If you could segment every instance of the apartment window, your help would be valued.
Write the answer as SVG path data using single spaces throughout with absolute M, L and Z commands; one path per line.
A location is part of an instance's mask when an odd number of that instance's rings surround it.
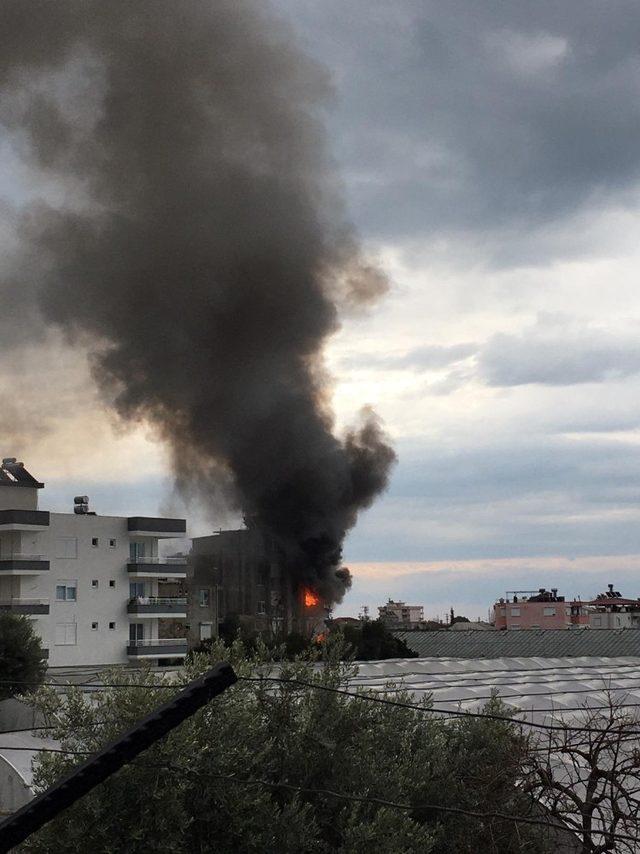
M 117 543 L 116 539 L 112 538 L 109 541 L 109 547 L 112 548 L 116 548 Z
M 55 627 L 55 645 L 77 645 L 77 627 L 76 623 L 58 623 Z
M 91 628 L 93 631 L 97 631 L 98 629 L 98 622 L 92 622 L 91 624 Z
M 77 559 L 77 538 L 71 537 L 58 537 L 55 542 L 55 557 L 61 559 Z
M 116 581 L 113 579 L 112 578 L 109 582 L 110 589 L 111 588 L 115 588 L 116 584 Z
M 130 542 L 130 561 L 135 562 L 145 557 L 145 543 L 138 542 Z
M 210 603 L 210 591 L 207 587 L 207 589 L 199 589 L 199 603 L 200 607 L 209 607 Z
M 92 547 L 98 547 L 99 545 L 99 538 L 92 538 L 92 539 L 91 543 Z
M 211 639 L 212 635 L 212 623 L 200 623 L 199 628 L 199 635 L 201 641 Z
M 95 589 L 97 589 L 99 585 L 99 583 L 98 579 L 93 579 L 91 582 L 91 587 Z
M 266 613 L 266 605 L 265 601 L 258 601 L 257 606 L 257 613 L 260 615 L 265 615 Z
M 109 629 L 111 630 L 115 630 L 116 628 L 116 623 L 114 622 L 109 622 Z
M 76 601 L 77 597 L 77 581 L 62 581 L 56 585 L 56 601 Z
M 555 616 L 556 614 L 556 608 L 554 607 L 547 607 L 543 609 L 543 616 Z
M 512 608 L 510 612 L 511 616 L 514 617 L 519 617 L 520 615 L 520 608 Z

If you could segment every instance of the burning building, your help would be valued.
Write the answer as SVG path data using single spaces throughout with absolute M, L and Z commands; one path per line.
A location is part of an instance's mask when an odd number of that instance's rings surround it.
M 226 618 L 237 617 L 244 628 L 271 636 L 283 636 L 292 631 L 311 636 L 323 628 L 327 610 L 319 592 L 303 583 L 287 569 L 282 552 L 257 526 L 244 529 L 224 531 L 208 536 L 194 538 L 191 559 L 191 589 L 188 607 L 189 638 L 192 646 L 217 634 L 219 626 Z

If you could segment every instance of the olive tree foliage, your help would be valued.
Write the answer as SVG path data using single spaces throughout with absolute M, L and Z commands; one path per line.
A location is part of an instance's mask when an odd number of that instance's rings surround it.
M 43 680 L 47 667 L 39 637 L 35 634 L 31 623 L 26 617 L 8 613 L 0 613 L 0 700 L 19 694 L 24 694 L 36 688 Z
M 249 658 L 239 640 L 230 647 L 219 645 L 189 661 L 184 674 L 159 690 L 150 687 L 159 681 L 158 673 L 115 671 L 105 681 L 132 682 L 128 687 L 107 689 L 90 697 L 75 688 L 65 700 L 43 687 L 36 701 L 66 753 L 42 753 L 36 771 L 37 787 L 44 789 L 85 756 L 73 752 L 96 751 L 217 661 L 230 660 L 241 680 L 34 835 L 20 849 L 31 852 L 185 852 L 325 853 L 337 851 L 395 854 L 509 854 L 513 852 L 546 852 L 545 829 L 498 818 L 481 819 L 443 812 L 439 806 L 484 812 L 498 811 L 515 816 L 532 815 L 532 800 L 516 783 L 527 746 L 517 727 L 507 722 L 472 718 L 445 719 L 429 711 L 426 700 L 418 709 L 378 703 L 325 690 L 347 688 L 354 666 L 336 660 L 268 662 L 270 653 L 258 647 Z M 411 703 L 411 696 L 394 693 L 393 699 Z M 285 682 L 269 682 L 264 675 L 275 674 Z M 313 682 L 313 689 L 298 683 Z

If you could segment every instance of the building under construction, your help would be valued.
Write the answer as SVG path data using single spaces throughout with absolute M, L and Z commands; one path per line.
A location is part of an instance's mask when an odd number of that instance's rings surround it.
M 243 627 L 252 632 L 281 637 L 293 631 L 311 636 L 322 627 L 326 613 L 322 604 L 313 591 L 304 588 L 288 573 L 284 571 L 277 547 L 256 528 L 224 531 L 208 536 L 194 538 L 191 559 L 192 573 L 188 609 L 189 640 L 192 646 L 218 634 L 219 625 L 228 617 L 237 617 Z

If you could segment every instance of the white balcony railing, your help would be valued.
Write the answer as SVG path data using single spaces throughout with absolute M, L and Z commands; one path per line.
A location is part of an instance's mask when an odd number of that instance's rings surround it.
M 0 560 L 7 561 L 42 561 L 46 559 L 46 556 L 42 555 L 36 555 L 21 553 L 12 553 L 10 554 L 3 554 L 0 558 Z
M 130 599 L 129 604 L 133 605 L 135 604 L 143 606 L 147 605 L 160 606 L 186 606 L 187 602 L 187 598 L 173 597 L 155 597 L 137 596 Z
M 133 647 L 140 648 L 162 646 L 180 646 L 186 649 L 187 645 L 187 639 L 185 638 L 170 639 L 164 638 L 158 638 L 154 639 L 146 639 L 128 640 L 128 646 Z
M 187 561 L 187 558 L 183 556 L 163 557 L 154 556 L 152 557 L 142 556 L 144 557 L 130 557 L 129 563 L 136 564 L 148 564 L 152 565 L 157 564 L 165 564 L 186 565 Z

